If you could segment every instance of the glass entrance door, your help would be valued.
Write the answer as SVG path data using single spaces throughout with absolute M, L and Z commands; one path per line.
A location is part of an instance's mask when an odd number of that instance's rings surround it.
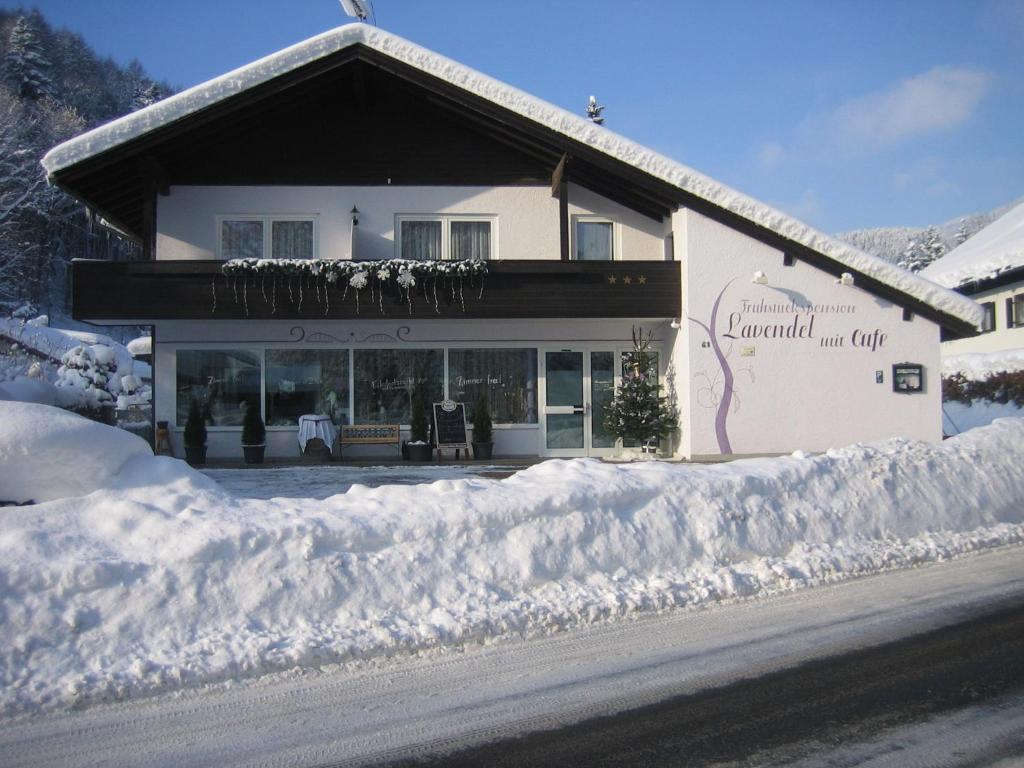
M 569 457 L 606 455 L 614 452 L 615 438 L 606 432 L 603 425 L 603 409 L 614 395 L 615 373 L 615 353 L 611 351 L 591 351 L 563 349 L 544 352 L 545 399 L 544 410 L 544 455 Z

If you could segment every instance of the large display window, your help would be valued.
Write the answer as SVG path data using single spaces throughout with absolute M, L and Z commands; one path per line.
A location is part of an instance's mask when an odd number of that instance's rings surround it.
M 444 352 L 440 349 L 355 349 L 354 354 L 354 417 L 356 423 L 386 423 L 409 424 L 411 419 L 411 403 L 414 394 L 419 391 L 427 408 L 443 399 Z
M 179 427 L 184 427 L 192 398 L 198 400 L 205 423 L 209 426 L 242 426 L 246 406 L 259 407 L 261 392 L 261 363 L 259 351 L 233 349 L 229 350 L 179 350 L 176 354 L 176 422 Z
M 533 348 L 491 348 L 465 349 L 451 348 L 449 352 L 448 390 L 450 399 L 467 404 L 467 416 L 471 418 L 474 404 L 482 397 L 487 398 L 493 422 L 497 423 L 518 424 L 536 424 L 538 420 L 537 409 L 537 350 Z
M 266 354 L 265 418 L 267 426 L 297 426 L 300 415 L 309 414 L 328 414 L 335 424 L 349 423 L 349 351 L 345 349 L 267 349 Z

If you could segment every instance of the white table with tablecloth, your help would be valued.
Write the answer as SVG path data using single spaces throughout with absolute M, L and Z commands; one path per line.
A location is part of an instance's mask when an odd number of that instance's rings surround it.
M 314 414 L 308 414 L 299 417 L 298 439 L 301 451 L 305 451 L 306 443 L 313 438 L 320 438 L 329 449 L 333 446 L 336 436 L 336 430 L 330 415 Z

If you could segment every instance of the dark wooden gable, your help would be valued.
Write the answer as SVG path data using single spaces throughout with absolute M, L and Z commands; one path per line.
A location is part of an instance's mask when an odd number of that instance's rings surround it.
M 56 182 L 126 231 L 143 239 L 152 235 L 152 197 L 174 185 L 476 185 L 547 184 L 571 142 L 561 135 L 359 44 L 251 89 L 55 173 Z M 574 156 L 565 178 L 659 220 L 676 206 L 670 198 Z M 639 173 L 622 162 L 610 161 L 632 175 Z

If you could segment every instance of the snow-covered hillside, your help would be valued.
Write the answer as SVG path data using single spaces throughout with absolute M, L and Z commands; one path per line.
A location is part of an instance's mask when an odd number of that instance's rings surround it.
M 897 227 L 866 228 L 837 233 L 836 237 L 860 249 L 893 263 L 898 263 L 911 241 L 920 240 L 929 227 Z M 969 238 L 1006 213 L 1023 200 L 1018 200 L 986 212 L 978 212 L 956 217 L 942 224 L 935 225 L 948 251 L 957 246 L 963 236 L 959 234 L 962 230 Z
M 591 460 L 547 461 L 501 481 L 478 478 L 410 486 L 356 487 L 328 499 L 236 499 L 179 460 L 142 454 L 101 425 L 89 423 L 75 439 L 89 443 L 91 468 L 76 496 L 3 511 L 0 523 L 0 709 L 9 714 L 153 691 L 446 644 L 475 643 L 508 635 L 533 635 L 640 611 L 696 606 L 730 597 L 758 595 L 956 555 L 982 547 L 1024 541 L 1024 420 L 1012 418 L 937 445 L 897 440 L 830 451 L 827 455 L 751 460 L 715 466 L 676 465 L 658 462 L 618 465 Z M 46 487 L 73 461 L 30 425 L 47 417 L 45 407 L 0 402 L 0 467 L 22 480 L 21 495 Z M 13 407 L 39 409 L 16 430 Z

